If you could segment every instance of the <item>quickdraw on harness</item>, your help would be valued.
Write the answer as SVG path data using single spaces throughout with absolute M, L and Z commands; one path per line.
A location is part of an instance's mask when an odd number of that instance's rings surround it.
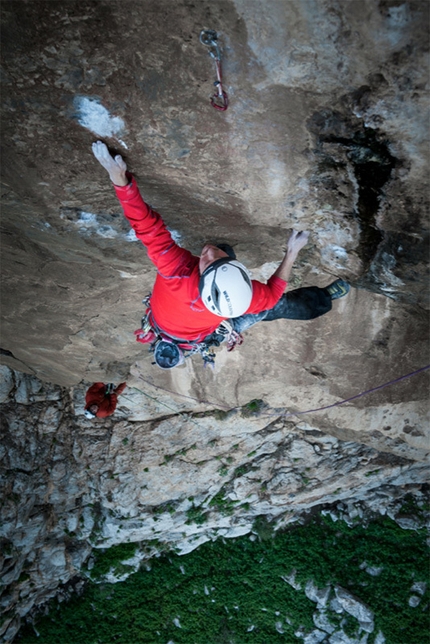
M 154 355 L 155 364 L 163 369 L 170 369 L 183 363 L 185 359 L 197 353 L 201 355 L 205 366 L 209 365 L 214 367 L 215 353 L 211 351 L 211 347 L 220 345 L 223 341 L 227 341 L 227 350 L 232 351 L 236 346 L 240 346 L 243 341 L 242 335 L 236 332 L 230 322 L 226 320 L 221 323 L 215 332 L 200 342 L 183 340 L 170 336 L 160 329 L 153 318 L 150 306 L 150 295 L 143 302 L 147 307 L 145 314 L 142 319 L 141 328 L 135 331 L 136 341 L 151 344 L 149 349 Z
M 243 335 L 235 331 L 230 321 L 225 319 L 219 326 L 216 330 L 216 333 L 224 336 L 223 340 L 226 340 L 227 344 L 227 351 L 230 352 L 243 343 Z
M 228 97 L 222 86 L 221 61 L 221 51 L 217 41 L 218 37 L 217 32 L 213 30 L 202 30 L 200 34 L 200 42 L 204 45 L 210 48 L 209 51 L 210 56 L 214 59 L 216 67 L 217 80 L 213 83 L 217 90 L 210 100 L 213 107 L 220 111 L 226 111 L 228 107 Z

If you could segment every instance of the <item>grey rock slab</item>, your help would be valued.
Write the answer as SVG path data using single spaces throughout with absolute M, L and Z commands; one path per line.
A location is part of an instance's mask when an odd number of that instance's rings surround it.
M 361 624 L 365 624 L 367 625 L 365 629 L 367 631 L 372 624 L 372 630 L 367 632 L 372 632 L 373 629 L 373 612 L 362 602 L 340 586 L 335 586 L 336 598 L 343 610 L 357 619 Z
M 58 575 L 58 569 L 64 570 L 66 566 L 65 545 L 63 544 L 59 544 L 52 546 L 45 546 L 42 550 L 40 554 L 39 563 L 39 567 L 40 571 L 44 574 L 46 570 L 52 567 L 57 570 Z
M 414 582 L 414 584 L 412 585 L 410 590 L 419 594 L 420 595 L 424 595 L 426 591 L 427 587 L 427 583 L 425 582 Z
M 421 602 L 422 598 L 417 595 L 412 595 L 409 597 L 408 604 L 409 606 L 413 608 L 416 608 Z
M 382 573 L 383 569 L 383 566 L 375 567 L 377 566 L 371 566 L 366 563 L 367 562 L 362 562 L 364 563 L 360 564 L 360 569 L 364 569 L 368 574 L 374 577 L 378 576 Z
M 2 364 L 0 367 L 0 403 L 4 403 L 8 401 L 10 395 L 15 385 L 14 386 L 13 370 L 6 366 Z
M 306 634 L 303 639 L 303 644 L 319 644 L 325 640 L 327 636 L 327 633 L 323 631 L 316 629 L 310 633 Z
M 367 621 L 359 620 L 359 624 L 361 629 L 367 633 L 372 633 L 374 629 L 374 622 L 372 621 Z
M 6 573 L 2 576 L 2 583 L 6 586 L 10 584 L 18 579 L 21 573 L 24 561 L 21 561 Z
M 301 584 L 295 580 L 295 579 L 297 572 L 296 570 L 292 570 L 290 574 L 285 576 L 281 576 L 282 579 L 296 590 L 301 590 L 302 588 Z
M 315 612 L 313 615 L 313 620 L 316 627 L 321 630 L 331 635 L 336 629 L 334 625 L 330 621 L 326 614 L 322 611 L 320 612 Z
M 66 557 L 72 568 L 72 572 L 79 572 L 83 564 L 86 560 L 91 552 L 92 549 L 90 545 L 84 542 L 77 545 L 75 545 L 71 548 L 69 547 L 66 552 Z
M 418 522 L 414 519 L 409 517 L 397 517 L 396 520 L 397 524 L 403 529 L 412 530 L 418 530 L 420 526 Z
M 331 590 L 330 586 L 320 589 L 322 588 L 317 587 L 313 581 L 307 581 L 305 588 L 305 593 L 308 598 L 312 601 L 317 603 L 318 608 L 324 608 L 326 605 L 330 595 Z
M 17 388 L 15 394 L 15 402 L 26 405 L 35 400 L 35 396 L 43 391 L 43 386 L 42 382 L 30 375 L 20 373 L 17 379 Z M 43 394 L 40 399 L 44 399 Z
M 39 418 L 40 425 L 43 432 L 47 434 L 56 432 L 60 421 L 62 416 L 62 410 L 53 406 L 51 407 L 47 407 L 41 414 Z
M 14 639 L 20 627 L 21 621 L 18 615 L 11 620 L 7 622 L 7 626 L 5 629 L 3 637 L 5 642 L 9 643 L 13 642 Z
M 344 612 L 343 606 L 342 605 L 337 598 L 338 597 L 334 597 L 330 602 L 330 607 L 335 613 L 340 614 Z
M 337 631 L 332 634 L 329 638 L 329 644 L 362 644 L 357 639 L 353 639 L 348 636 L 341 630 L 342 631 Z M 363 644 L 365 644 L 364 641 Z

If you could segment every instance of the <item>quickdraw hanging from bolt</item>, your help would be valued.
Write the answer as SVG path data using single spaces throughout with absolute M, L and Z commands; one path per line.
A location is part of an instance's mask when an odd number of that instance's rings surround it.
M 228 107 L 228 97 L 222 86 L 221 63 L 221 51 L 217 41 L 218 37 L 217 32 L 213 30 L 202 30 L 200 34 L 200 42 L 204 45 L 210 48 L 209 52 L 210 56 L 214 59 L 216 67 L 217 80 L 213 83 L 217 90 L 211 98 L 211 103 L 214 108 L 220 111 L 226 111 Z

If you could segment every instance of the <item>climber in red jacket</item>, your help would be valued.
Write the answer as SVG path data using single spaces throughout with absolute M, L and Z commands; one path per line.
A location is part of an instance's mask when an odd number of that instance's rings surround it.
M 250 279 L 247 269 L 236 259 L 233 249 L 227 245 L 216 246 L 206 243 L 199 258 L 175 243 L 160 216 L 143 201 L 134 178 L 127 171 L 126 165 L 120 154 L 112 158 L 105 143 L 98 141 L 91 146 L 95 157 L 108 172 L 126 217 L 138 237 L 147 249 L 148 255 L 157 268 L 157 274 L 145 323 L 155 338 L 163 338 L 171 343 L 190 342 L 197 346 L 218 344 L 229 334 L 229 342 L 232 337 L 237 339 L 242 331 L 259 321 L 266 321 L 282 318 L 308 320 L 327 313 L 332 308 L 332 301 L 348 293 L 349 285 L 342 280 L 337 280 L 326 288 L 306 287 L 284 294 L 293 264 L 299 252 L 308 241 L 309 233 L 293 231 L 287 244 L 287 250 L 281 263 L 266 284 Z M 164 368 L 171 368 L 180 362 L 167 360 Z M 222 329 L 222 325 L 226 320 L 228 325 Z
M 116 387 L 112 384 L 107 385 L 102 382 L 95 383 L 87 390 L 86 395 L 85 416 L 90 419 L 96 418 L 104 418 L 113 414 L 116 408 L 118 400 L 118 396 L 123 392 L 126 386 L 125 381 Z

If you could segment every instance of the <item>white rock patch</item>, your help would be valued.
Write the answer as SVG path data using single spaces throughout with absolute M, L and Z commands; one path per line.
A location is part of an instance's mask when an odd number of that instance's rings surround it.
M 96 99 L 85 97 L 76 97 L 74 103 L 77 110 L 79 123 L 87 129 L 101 137 L 106 138 L 114 137 L 127 149 L 127 145 L 115 135 L 122 133 L 125 129 L 125 122 L 119 117 L 111 116 L 108 110 Z
M 96 214 L 85 211 L 81 211 L 78 219 L 73 222 L 79 229 L 82 233 L 87 234 L 93 232 L 102 237 L 110 239 L 119 238 L 127 242 L 132 242 L 139 241 L 135 233 L 134 229 L 130 229 L 126 234 L 117 231 L 111 226 L 107 224 L 101 224 L 98 220 Z

